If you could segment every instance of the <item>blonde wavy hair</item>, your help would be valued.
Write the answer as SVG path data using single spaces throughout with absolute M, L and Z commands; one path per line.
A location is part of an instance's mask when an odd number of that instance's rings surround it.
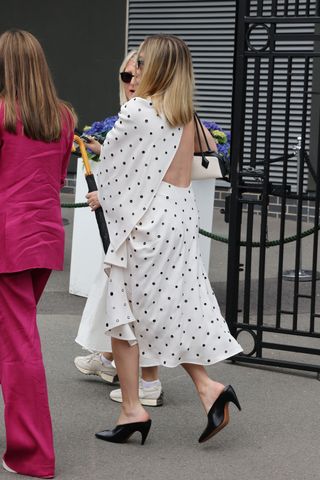
M 135 95 L 145 98 L 151 97 L 154 105 L 158 113 L 162 113 L 166 118 L 169 124 L 174 127 L 178 126 L 182 126 L 188 123 L 192 120 L 194 111 L 193 99 L 194 91 L 194 78 L 191 54 L 185 42 L 178 37 L 172 35 L 162 34 L 157 34 L 146 38 L 139 48 L 137 58 L 143 55 L 143 60 L 144 64 L 141 70 L 141 79 Z
M 5 32 L 0 36 L 0 101 L 4 106 L 4 127 L 8 132 L 16 133 L 17 119 L 22 121 L 24 133 L 27 137 L 48 142 L 59 140 L 63 124 L 67 123 L 68 127 L 73 130 L 76 122 L 76 117 L 71 107 L 58 98 L 44 52 L 38 40 L 30 32 L 12 29 Z
M 137 50 L 132 50 L 127 54 L 122 63 L 119 70 L 119 73 L 123 72 L 127 66 L 129 62 L 134 60 L 137 54 Z M 126 97 L 124 84 L 119 74 L 119 89 L 120 101 L 120 105 L 122 105 L 128 101 Z

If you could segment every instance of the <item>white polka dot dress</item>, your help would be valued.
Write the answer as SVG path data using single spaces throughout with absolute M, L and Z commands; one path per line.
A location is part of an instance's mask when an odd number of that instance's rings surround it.
M 101 167 L 98 179 L 99 185 L 99 195 L 108 225 L 111 243 L 105 258 L 105 270 L 107 275 L 105 328 L 108 335 L 125 340 L 132 344 L 139 343 L 141 366 L 159 365 L 174 367 L 182 363 L 209 365 L 230 357 L 242 351 L 241 347 L 231 335 L 223 318 L 201 261 L 198 242 L 198 214 L 192 189 L 177 187 L 162 181 L 178 147 L 182 133 L 181 128 L 171 128 L 155 111 L 150 101 L 136 97 L 122 107 L 118 121 L 106 140 L 101 155 Z

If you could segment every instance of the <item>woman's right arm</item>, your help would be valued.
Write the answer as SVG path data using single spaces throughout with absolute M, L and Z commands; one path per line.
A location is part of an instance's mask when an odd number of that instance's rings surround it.
M 93 191 L 86 194 L 87 202 L 91 209 L 91 211 L 94 211 L 98 209 L 101 205 L 99 199 L 98 191 Z

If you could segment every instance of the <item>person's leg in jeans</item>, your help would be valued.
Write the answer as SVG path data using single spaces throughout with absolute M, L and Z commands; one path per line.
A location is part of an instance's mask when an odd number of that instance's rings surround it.
M 21 474 L 43 477 L 49 477 L 54 475 L 54 452 L 51 420 L 49 408 L 45 373 L 42 358 L 40 340 L 36 320 L 36 306 L 50 275 L 50 271 L 45 269 L 35 269 L 9 274 L 0 274 L 0 329 L 1 333 L 0 346 L 0 358 L 1 384 L 5 407 L 5 421 L 7 441 L 7 448 L 3 458 L 7 466 Z

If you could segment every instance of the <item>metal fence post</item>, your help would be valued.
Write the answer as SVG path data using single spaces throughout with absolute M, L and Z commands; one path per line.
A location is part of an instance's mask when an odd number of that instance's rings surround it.
M 304 153 L 301 148 L 302 137 L 298 135 L 297 140 L 297 144 L 292 148 L 296 152 L 297 162 L 297 195 L 299 191 L 300 182 L 303 182 L 303 174 L 301 177 L 301 173 L 302 169 L 300 164 L 304 162 Z M 312 270 L 307 270 L 302 268 L 303 257 L 302 253 L 302 249 L 300 246 L 299 264 L 298 277 L 299 281 L 308 282 L 312 280 Z M 294 281 L 296 277 L 296 269 L 291 269 L 283 272 L 283 279 L 289 281 Z M 320 279 L 320 273 L 317 271 L 317 279 Z

